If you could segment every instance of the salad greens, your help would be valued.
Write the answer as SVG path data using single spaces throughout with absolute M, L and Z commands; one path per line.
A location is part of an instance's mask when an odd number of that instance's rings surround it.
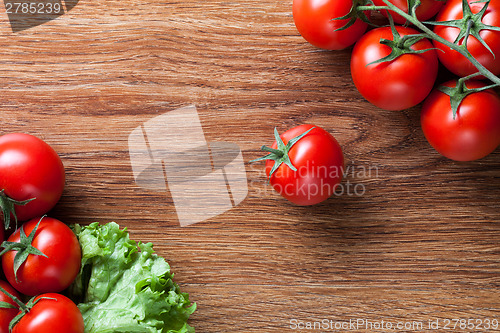
M 101 226 L 97 222 L 86 226 L 74 225 L 73 229 L 79 240 L 82 248 L 82 266 L 79 274 L 69 290 L 69 295 L 77 304 L 83 316 L 85 325 L 85 333 L 141 332 L 148 333 L 192 333 L 196 330 L 187 324 L 188 317 L 196 310 L 196 304 L 190 302 L 188 293 L 181 293 L 178 285 L 172 280 L 173 276 L 168 263 L 155 253 L 151 243 L 137 243 L 130 239 L 127 229 L 120 229 L 119 225 L 113 222 Z

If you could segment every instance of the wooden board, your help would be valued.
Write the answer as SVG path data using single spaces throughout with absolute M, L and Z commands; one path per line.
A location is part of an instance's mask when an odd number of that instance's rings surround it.
M 170 262 L 177 281 L 199 306 L 190 323 L 200 332 L 243 332 L 350 331 L 334 326 L 351 321 L 361 325 L 356 331 L 380 331 L 381 322 L 418 326 L 400 328 L 398 332 L 443 331 L 447 323 L 451 329 L 457 319 L 484 321 L 499 319 L 500 150 L 477 162 L 456 163 L 442 157 L 427 144 L 419 125 L 420 106 L 399 112 L 382 110 L 366 102 L 353 86 L 349 71 L 350 49 L 336 52 L 320 51 L 303 40 L 294 27 L 290 1 L 116 1 L 80 0 L 70 12 L 42 25 L 14 33 L 3 9 L 0 18 L 0 87 L 1 133 L 24 132 L 42 137 L 58 151 L 66 167 L 67 183 L 62 200 L 51 214 L 69 223 L 116 222 L 129 229 L 134 239 L 154 243 L 156 250 Z M 247 198 L 235 208 L 203 222 L 180 228 L 171 194 L 142 189 L 135 183 L 129 158 L 128 137 L 134 128 L 157 116 L 187 105 L 196 105 L 206 140 L 236 143 L 242 149 L 249 189 Z M 247 162 L 261 156 L 260 145 L 272 143 L 274 126 L 281 132 L 302 123 L 313 123 L 326 129 L 336 137 L 343 148 L 349 170 L 343 182 L 346 192 L 314 207 L 296 207 L 283 199 L 268 186 L 261 165 Z M 322 328 L 311 331 L 297 328 L 320 321 Z

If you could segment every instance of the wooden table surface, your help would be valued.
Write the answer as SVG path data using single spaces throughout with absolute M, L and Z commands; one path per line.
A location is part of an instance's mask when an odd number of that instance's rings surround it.
M 350 49 L 334 52 L 321 51 L 305 42 L 294 27 L 290 1 L 243 0 L 239 1 L 191 0 L 154 1 L 80 0 L 71 11 L 50 22 L 14 33 L 3 7 L 0 16 L 0 87 L 1 133 L 24 132 L 39 136 L 53 146 L 60 155 L 66 168 L 67 182 L 63 197 L 51 214 L 69 223 L 116 222 L 129 229 L 133 239 L 154 243 L 156 251 L 168 260 L 183 291 L 188 292 L 199 307 L 189 322 L 199 332 L 250 332 L 339 331 L 460 332 L 484 330 L 444 329 L 445 324 L 454 325 L 453 320 L 473 319 L 475 323 L 500 318 L 500 245 L 500 150 L 477 162 L 457 163 L 443 158 L 428 145 L 419 126 L 420 106 L 403 111 L 384 111 L 366 102 L 353 86 L 349 71 Z M 134 128 L 157 116 L 187 105 L 196 105 L 207 141 L 224 141 L 239 145 L 246 163 L 248 195 L 242 203 L 227 212 L 191 226 L 181 228 L 170 193 L 147 190 L 135 184 L 129 157 L 128 137 Z M 313 123 L 331 132 L 342 146 L 349 171 L 342 184 L 352 190 L 313 207 L 296 207 L 275 193 L 266 182 L 262 165 L 247 162 L 261 156 L 260 145 L 272 143 L 274 126 L 281 132 L 303 123 Z M 334 326 L 351 320 L 366 326 L 339 329 Z M 384 323 L 407 325 L 399 330 L 378 329 Z M 322 321 L 323 329 L 309 330 L 298 327 Z

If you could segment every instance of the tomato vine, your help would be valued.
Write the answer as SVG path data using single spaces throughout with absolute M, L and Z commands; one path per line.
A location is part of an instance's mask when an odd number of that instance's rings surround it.
M 462 20 L 442 22 L 423 22 L 418 19 L 415 13 L 415 9 L 420 5 L 420 0 L 415 0 L 409 1 L 409 14 L 402 10 L 388 0 L 382 0 L 386 6 L 378 6 L 371 4 L 358 5 L 356 9 L 360 12 L 368 11 L 381 10 L 391 11 L 403 17 L 421 31 L 425 37 L 439 42 L 456 51 L 465 57 L 475 66 L 479 73 L 494 83 L 492 86 L 500 86 L 500 78 L 494 74 L 484 66 L 475 58 L 471 54 L 467 48 L 467 40 L 470 35 L 477 37 L 479 36 L 478 31 L 485 29 L 500 31 L 500 27 L 491 26 L 480 23 L 490 1 L 487 0 L 482 10 L 476 14 L 472 14 L 469 3 L 465 0 L 462 0 L 465 15 Z M 427 25 L 441 25 L 454 26 L 461 29 L 459 36 L 453 43 L 449 41 L 432 31 Z M 461 44 L 457 43 L 462 40 L 466 42 Z M 480 42 L 483 40 L 479 37 Z

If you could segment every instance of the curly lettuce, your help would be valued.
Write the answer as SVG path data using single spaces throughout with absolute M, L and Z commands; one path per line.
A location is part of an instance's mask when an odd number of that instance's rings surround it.
M 93 223 L 87 226 L 74 225 L 73 229 L 79 240 L 82 248 L 82 266 L 79 274 L 69 290 L 69 295 L 77 304 L 83 316 L 85 325 L 85 333 L 131 333 L 135 332 L 148 333 L 194 333 L 195 329 L 187 324 L 188 317 L 196 310 L 196 304 L 190 302 L 188 293 L 181 293 L 179 286 L 175 283 L 168 263 L 155 253 L 151 243 L 137 243 L 129 238 L 128 230 L 120 228 L 118 224 L 112 222 L 104 225 Z

